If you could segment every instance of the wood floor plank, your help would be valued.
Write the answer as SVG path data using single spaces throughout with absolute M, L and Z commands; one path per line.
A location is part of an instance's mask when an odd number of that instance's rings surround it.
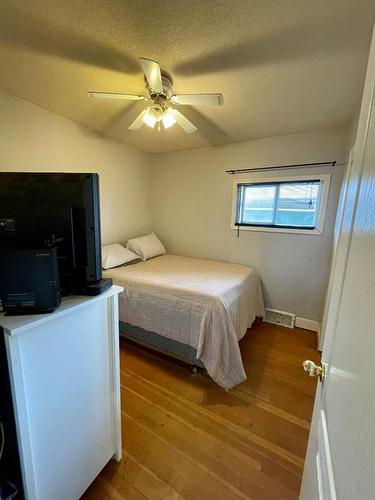
M 177 377 L 173 370 L 167 371 L 165 366 L 153 366 L 150 371 L 150 364 L 133 360 L 137 372 L 142 374 L 143 379 L 152 384 L 157 384 L 162 390 L 167 391 L 177 399 L 196 406 L 198 411 L 208 418 L 215 418 L 244 436 L 252 436 L 252 440 L 260 442 L 267 441 L 275 448 L 288 449 L 298 456 L 303 458 L 305 452 L 304 445 L 308 435 L 308 430 L 254 405 L 236 397 L 235 392 L 218 391 L 209 378 L 205 377 Z M 158 382 L 152 382 L 156 375 Z
M 244 453 L 230 442 L 228 442 L 222 434 L 217 434 L 211 427 L 208 432 L 205 425 L 196 418 L 196 412 L 188 412 L 181 404 L 180 408 L 176 407 L 170 399 L 159 397 L 155 398 L 155 392 L 150 394 L 148 399 L 144 396 L 149 392 L 143 386 L 141 391 L 133 390 L 134 386 L 130 381 L 127 381 L 127 385 L 122 389 L 132 395 L 133 395 L 152 406 L 152 409 L 147 408 L 148 413 L 154 408 L 181 425 L 181 432 L 185 434 L 189 430 L 200 436 L 200 440 L 197 436 L 193 437 L 194 446 L 200 447 L 202 442 L 204 448 L 204 452 L 208 451 L 207 447 L 211 444 L 213 448 L 220 447 L 220 452 L 225 454 L 227 457 L 233 455 L 233 460 L 237 463 L 238 460 L 245 462 L 247 466 L 257 470 L 262 470 L 262 461 L 261 457 L 257 459 L 253 456 Z M 131 406 L 132 399 L 124 395 L 128 403 L 125 409 Z M 136 390 L 138 385 L 135 385 Z
M 126 466 L 126 455 L 121 464 L 112 461 L 104 468 L 99 477 L 95 480 L 82 497 L 86 500 L 145 500 L 146 496 L 139 491 L 127 480 L 126 475 L 122 471 Z M 119 485 L 119 476 L 121 480 Z
M 143 462 L 139 462 L 135 456 L 133 456 L 124 449 L 123 452 L 123 460 L 119 463 L 115 463 L 112 467 L 111 476 L 106 470 L 106 480 L 116 488 L 116 491 L 125 491 L 130 483 L 133 489 L 140 493 L 143 499 L 152 497 L 156 500 L 163 500 L 167 498 L 171 500 L 181 500 L 183 497 L 169 484 L 156 474 Z
M 122 422 L 128 427 L 125 433 L 125 448 L 129 450 L 131 454 L 144 463 L 165 482 L 172 484 L 183 497 L 194 500 L 199 493 L 199 498 L 208 499 L 212 498 L 233 500 L 253 498 L 243 493 L 233 485 L 222 478 L 214 471 L 210 471 L 206 464 L 193 460 L 183 451 L 174 447 L 157 433 L 152 431 L 138 421 L 125 415 Z
M 275 498 L 287 500 L 291 498 L 292 492 L 262 473 L 262 463 L 257 463 L 255 468 L 246 455 L 240 457 L 231 446 L 226 445 L 221 441 L 206 434 L 204 435 L 196 428 L 176 419 L 174 415 L 154 405 L 150 402 L 146 402 L 139 399 L 136 394 L 129 393 L 127 397 L 129 402 L 129 410 L 124 412 L 125 417 L 131 418 L 141 426 L 147 432 L 151 432 L 170 446 L 183 453 L 185 458 L 195 463 L 204 464 L 204 472 L 216 482 L 222 482 L 226 485 L 231 484 L 239 491 L 246 496 L 250 490 L 257 498 L 271 499 Z M 126 430 L 124 434 L 126 440 Z
M 202 412 L 199 407 L 183 400 L 180 401 L 171 394 L 164 388 L 157 386 L 154 387 L 140 376 L 135 376 L 128 374 L 125 382 L 127 389 L 134 389 L 135 392 L 149 399 L 153 405 L 163 408 L 175 417 L 181 419 L 185 424 L 200 430 L 205 435 L 213 436 L 217 440 L 222 443 L 223 449 L 227 445 L 237 452 L 242 460 L 244 455 L 251 460 L 250 466 L 262 469 L 266 461 L 270 460 L 282 470 L 299 477 L 302 469 L 302 460 L 298 457 L 292 454 L 286 454 L 284 450 L 276 448 L 276 452 L 270 450 L 269 443 L 265 443 L 266 446 L 262 446 L 264 442 L 253 441 L 250 434 L 250 439 L 246 439 L 240 429 L 240 433 L 234 432 L 232 427 L 227 425 L 213 415 L 208 414 L 204 411 Z M 128 400 L 124 396 L 124 402 Z
M 82 497 L 87 500 L 130 500 L 237 499 L 267 500 L 276 499 L 292 500 L 298 498 L 315 392 L 315 382 L 302 373 L 301 362 L 308 358 L 319 362 L 315 334 L 301 329 L 292 330 L 257 321 L 240 343 L 240 347 L 248 380 L 231 391 L 225 392 L 203 373 L 193 377 L 188 366 L 121 340 L 121 385 L 124 459 L 120 463 L 110 462 Z

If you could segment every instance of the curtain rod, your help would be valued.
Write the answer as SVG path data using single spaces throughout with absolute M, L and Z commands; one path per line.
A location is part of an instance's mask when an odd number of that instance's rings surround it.
M 333 168 L 336 164 L 336 161 L 326 161 L 328 162 L 305 163 L 299 164 L 281 165 L 273 166 L 259 167 L 240 169 L 236 169 L 226 170 L 226 173 L 231 175 L 235 174 L 251 172 L 256 171 L 266 171 L 278 169 L 290 169 L 303 167 L 322 166 L 331 165 Z

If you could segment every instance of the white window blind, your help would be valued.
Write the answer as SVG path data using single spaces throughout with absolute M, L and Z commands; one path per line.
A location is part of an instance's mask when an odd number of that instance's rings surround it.
M 291 228 L 309 230 L 315 230 L 318 224 L 323 182 L 319 179 L 290 181 L 242 183 L 237 184 L 237 195 L 236 226 L 248 226 L 278 228 Z

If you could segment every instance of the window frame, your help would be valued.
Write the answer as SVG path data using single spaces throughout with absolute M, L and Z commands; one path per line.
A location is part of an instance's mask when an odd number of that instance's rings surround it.
M 310 235 L 323 235 L 323 230 L 328 198 L 331 174 L 305 174 L 290 176 L 277 176 L 273 175 L 267 176 L 263 173 L 261 177 L 257 174 L 253 174 L 251 177 L 247 176 L 240 176 L 233 181 L 232 205 L 231 229 L 237 231 L 252 231 L 286 233 Z M 268 184 L 284 182 L 304 182 L 314 180 L 318 180 L 323 184 L 318 207 L 318 217 L 315 229 L 311 229 L 292 227 L 282 227 L 255 225 L 236 225 L 238 202 L 237 204 L 238 185 L 247 184 Z

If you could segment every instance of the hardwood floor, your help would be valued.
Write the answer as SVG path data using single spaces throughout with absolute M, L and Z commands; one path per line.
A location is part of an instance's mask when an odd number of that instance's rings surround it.
M 266 499 L 290 500 L 298 498 L 315 390 L 315 381 L 304 374 L 300 365 L 304 359 L 319 360 L 314 333 L 300 329 L 292 330 L 257 321 L 240 344 L 248 380 L 230 392 L 225 392 L 204 374 L 192 375 L 188 366 L 128 343 L 121 341 L 121 370 L 123 449 L 122 463 L 110 462 L 82 497 L 87 500 L 125 499 L 136 500 L 148 498 L 164 500 L 191 499 L 197 500 Z

